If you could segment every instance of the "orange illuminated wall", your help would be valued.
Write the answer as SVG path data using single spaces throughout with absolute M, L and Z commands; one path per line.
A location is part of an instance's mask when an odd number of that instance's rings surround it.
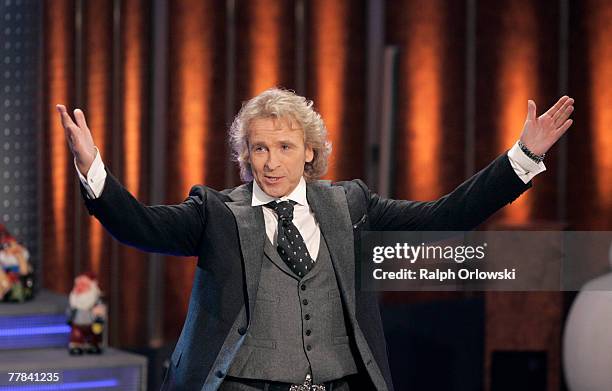
M 172 24 L 178 30 L 174 33 L 181 37 L 174 42 L 174 53 L 180 66 L 173 70 L 176 74 L 176 83 L 175 96 L 178 101 L 176 107 L 177 111 L 172 114 L 174 119 L 172 126 L 176 127 L 176 139 L 168 142 L 177 144 L 180 158 L 180 164 L 183 168 L 176 179 L 180 194 L 187 194 L 192 184 L 201 183 L 206 178 L 207 172 L 204 163 L 204 147 L 208 138 L 209 129 L 208 122 L 210 115 L 207 102 L 211 97 L 210 83 L 211 53 L 207 40 L 210 34 L 209 24 L 211 16 L 207 11 L 207 3 L 202 1 L 182 1 L 176 6 L 180 9 L 177 22 Z
M 410 196 L 415 199 L 425 200 L 434 199 L 441 195 L 440 160 L 442 137 L 442 113 L 441 109 L 443 89 L 442 80 L 443 43 L 444 39 L 444 8 L 440 1 L 427 1 L 408 2 L 407 11 L 411 14 L 410 29 L 405 56 L 404 68 L 400 71 L 405 75 L 406 106 L 402 109 L 406 149 L 400 153 L 407 157 L 409 168 L 401 179 L 410 184 Z
M 607 1 L 590 0 L 587 7 L 589 11 L 588 32 L 588 51 L 590 87 L 589 106 L 583 112 L 588 112 L 592 126 L 592 131 L 591 149 L 594 159 L 597 200 L 603 213 L 612 213 L 612 43 L 612 3 Z
M 344 23 L 348 13 L 348 8 L 352 5 L 346 0 L 331 1 L 319 0 L 310 1 L 313 24 L 317 24 L 312 38 L 315 49 L 314 56 L 314 82 L 316 86 L 315 107 L 323 117 L 328 131 L 328 139 L 332 142 L 333 152 L 330 159 L 328 172 L 326 178 L 333 180 L 339 179 L 341 175 L 338 164 L 341 155 L 346 157 L 347 152 L 342 143 L 344 137 L 348 137 L 343 125 L 343 106 L 346 102 L 343 95 L 346 85 L 347 37 L 348 32 Z
M 186 0 L 169 2 L 169 20 L 168 75 L 169 79 L 168 98 L 168 129 L 166 133 L 167 162 L 166 183 L 166 204 L 172 204 L 182 202 L 187 196 L 192 185 L 203 184 L 214 185 L 210 179 L 223 172 L 224 167 L 207 164 L 210 155 L 223 155 L 223 148 L 219 148 L 215 141 L 215 135 L 222 136 L 223 129 L 212 125 L 217 123 L 211 111 L 212 102 L 224 102 L 224 96 L 220 89 L 217 91 L 213 89 L 213 83 L 224 70 L 213 68 L 213 63 L 216 55 L 223 56 L 223 52 L 216 51 L 214 45 L 223 35 L 214 36 L 215 28 L 222 22 L 223 16 L 216 13 L 223 4 L 212 1 Z M 170 256 L 165 264 L 165 303 L 172 303 L 164 313 L 165 333 L 170 338 L 177 337 L 185 316 L 195 268 L 195 261 Z
M 251 84 L 249 95 L 254 96 L 260 93 L 264 90 L 279 85 L 280 62 L 281 60 L 280 40 L 285 38 L 281 33 L 281 24 L 289 22 L 281 20 L 281 12 L 282 0 L 257 0 L 249 2 L 250 20 L 249 28 L 250 50 L 250 61 L 252 65 L 251 76 Z
M 396 48 L 396 68 L 393 75 L 394 115 L 393 171 L 386 174 L 392 176 L 391 197 L 418 200 L 434 200 L 456 187 L 465 176 L 464 160 L 466 156 L 465 145 L 465 104 L 466 88 L 465 79 L 465 32 L 466 28 L 464 4 L 455 2 L 402 0 L 386 3 L 385 15 L 386 45 Z
M 123 82 L 122 100 L 123 120 L 123 151 L 122 155 L 124 162 L 123 185 L 135 196 L 141 195 L 144 189 L 141 185 L 141 172 L 143 125 L 144 118 L 147 114 L 143 105 L 143 79 L 145 70 L 148 65 L 143 57 L 144 46 L 147 44 L 143 35 L 144 23 L 140 5 L 138 0 L 129 0 L 125 2 L 123 30 Z
M 103 159 L 107 164 L 112 161 L 110 138 L 112 123 L 111 97 L 112 91 L 112 14 L 112 3 L 104 0 L 93 0 L 85 3 L 83 39 L 84 49 L 84 86 L 85 112 L 89 128 L 91 129 L 94 142 L 98 148 Z M 103 289 L 107 273 L 103 271 L 103 264 L 108 265 L 109 258 L 108 246 L 104 245 L 108 239 L 102 226 L 95 218 L 86 215 L 88 227 L 87 238 L 89 246 L 83 253 L 84 257 L 81 263 L 84 270 L 90 270 L 100 275 Z
M 122 183 L 136 198 L 145 203 L 149 201 L 147 185 L 149 176 L 146 162 L 149 155 L 146 151 L 149 131 L 148 110 L 150 100 L 147 82 L 149 75 L 148 70 L 150 58 L 148 49 L 150 37 L 147 22 L 148 8 L 145 0 L 123 0 L 121 11 L 121 33 L 122 55 L 121 72 L 122 76 L 121 91 L 121 109 L 122 149 L 120 160 L 122 164 Z M 133 292 L 146 292 L 148 284 L 145 276 L 148 272 L 148 255 L 138 250 L 121 245 L 119 253 L 120 260 L 118 277 L 119 281 L 119 316 L 121 320 L 121 332 L 116 336 L 121 346 L 141 346 L 147 343 L 147 335 L 141 331 L 143 319 L 147 319 L 147 295 Z
M 499 83 L 496 87 L 499 91 L 499 102 L 497 127 L 498 131 L 497 150 L 501 153 L 512 146 L 518 138 L 526 117 L 528 99 L 535 99 L 538 89 L 537 65 L 539 60 L 537 42 L 535 38 L 537 34 L 537 23 L 533 3 L 528 0 L 518 0 L 505 3 L 506 7 L 502 13 L 502 29 L 498 54 L 500 65 Z M 502 212 L 505 218 L 512 223 L 524 223 L 528 221 L 532 212 L 533 202 L 533 192 L 526 192 L 513 203 L 505 207 Z M 541 114 L 546 110 L 544 102 L 540 102 L 537 115 Z
M 45 81 L 47 85 L 43 111 L 45 127 L 44 132 L 43 157 L 49 174 L 43 176 L 44 188 L 52 190 L 43 193 L 43 216 L 42 233 L 45 271 L 43 277 L 45 287 L 61 292 L 68 292 L 72 286 L 72 263 L 71 234 L 73 213 L 72 209 L 73 179 L 71 175 L 71 161 L 65 139 L 64 131 L 55 108 L 56 104 L 61 103 L 69 107 L 72 102 L 73 47 L 70 43 L 74 30 L 74 22 L 72 18 L 73 2 L 64 0 L 53 2 L 53 7 L 44 7 L 45 48 L 44 65 Z

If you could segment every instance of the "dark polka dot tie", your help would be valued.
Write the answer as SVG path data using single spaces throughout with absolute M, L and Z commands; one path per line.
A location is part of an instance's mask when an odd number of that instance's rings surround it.
M 285 201 L 279 202 L 273 201 L 264 206 L 274 210 L 278 217 L 278 221 L 277 250 L 281 258 L 298 277 L 303 277 L 313 268 L 314 262 L 309 254 L 302 236 L 292 221 L 293 217 L 294 201 Z

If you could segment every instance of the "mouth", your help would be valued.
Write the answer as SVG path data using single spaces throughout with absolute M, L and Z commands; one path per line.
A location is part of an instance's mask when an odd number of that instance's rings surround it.
M 274 184 L 279 182 L 279 181 L 283 179 L 283 177 L 281 176 L 265 176 L 265 181 L 270 184 Z

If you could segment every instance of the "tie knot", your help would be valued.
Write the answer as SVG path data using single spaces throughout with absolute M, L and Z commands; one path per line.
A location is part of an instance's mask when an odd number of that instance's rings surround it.
M 274 210 L 277 213 L 279 220 L 291 222 L 293 218 L 293 212 L 295 201 L 283 201 L 279 202 L 273 201 L 265 205 L 265 206 Z

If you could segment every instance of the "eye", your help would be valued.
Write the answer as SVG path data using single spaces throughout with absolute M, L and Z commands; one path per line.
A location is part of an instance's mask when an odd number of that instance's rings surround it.
M 285 151 L 290 149 L 290 146 L 286 144 L 284 144 L 280 147 L 284 150 L 285 150 Z
M 254 146 L 253 149 L 254 152 L 261 152 L 265 151 L 265 147 L 263 146 Z

